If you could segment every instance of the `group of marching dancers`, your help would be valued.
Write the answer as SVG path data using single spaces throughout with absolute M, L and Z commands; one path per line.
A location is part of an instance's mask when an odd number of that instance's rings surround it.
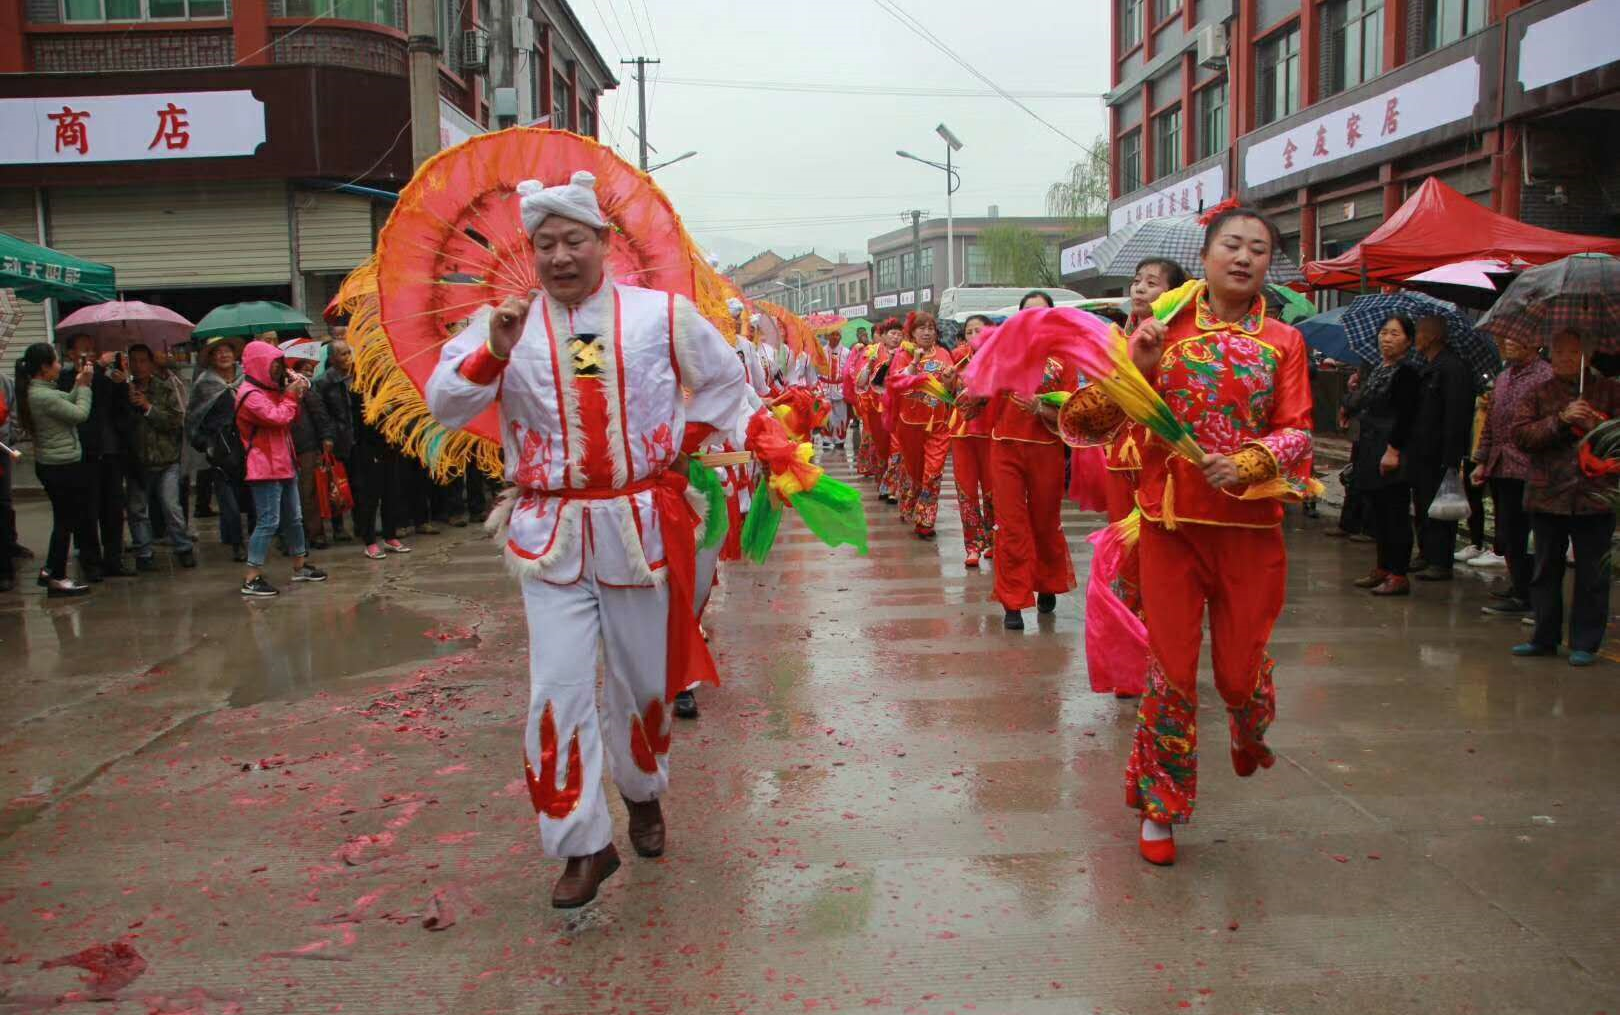
M 545 853 L 568 861 L 551 894 L 555 907 L 583 906 L 621 865 L 603 776 L 609 774 L 623 802 L 634 853 L 655 858 L 666 849 L 661 799 L 669 790 L 670 713 L 696 716 L 695 683 L 719 681 L 699 623 L 720 561 L 743 555 L 751 506 L 760 519 L 820 481 L 804 442 L 842 443 L 859 422 L 855 464 L 925 541 L 933 539 L 945 466 L 952 463 L 969 567 L 990 561 L 1007 629 L 1019 629 L 1030 606 L 1049 614 L 1077 582 L 1059 517 L 1065 492 L 1111 517 L 1092 563 L 1086 621 L 1093 687 L 1142 699 L 1125 781 L 1127 803 L 1141 813 L 1140 854 L 1157 865 L 1174 862 L 1173 825 L 1190 819 L 1197 789 L 1196 677 L 1205 608 L 1209 612 L 1215 685 L 1229 711 L 1232 765 L 1241 777 L 1274 763 L 1263 737 L 1275 711 L 1272 662 L 1265 649 L 1284 597 L 1283 504 L 1311 491 L 1310 394 L 1305 346 L 1296 331 L 1267 315 L 1261 289 L 1279 237 L 1268 219 L 1245 207 L 1221 209 L 1206 227 L 1202 282 L 1186 283 L 1179 264 L 1144 261 L 1133 280 L 1130 340 L 1110 346 L 1150 384 L 1161 414 L 1150 420 L 1115 387 L 1060 355 L 1022 364 L 1038 382 L 984 392 L 985 367 L 1018 354 L 1016 341 L 1077 327 L 1074 313 L 1033 292 L 1006 325 L 973 317 L 954 353 L 940 345 L 937 320 L 925 312 L 885 322 L 852 349 L 832 341 L 824 366 L 743 340 L 734 347 L 683 297 L 618 283 L 607 269 L 610 229 L 588 172 L 560 186 L 521 185 L 522 224 L 533 240 L 541 291 L 481 313 L 445 347 L 425 393 L 432 413 L 448 427 L 462 427 L 491 407 L 500 415 L 508 493 L 492 522 L 521 590 L 530 632 L 530 700 L 524 735 L 525 776 Z M 711 463 L 722 474 L 729 538 L 710 547 L 716 500 L 695 488 Z M 597 646 L 606 661 L 605 695 L 597 702 Z M 1173 444 L 1164 439 L 1164 417 L 1185 429 Z M 751 491 L 769 489 L 770 505 L 750 504 Z M 752 486 L 767 458 L 773 475 Z
M 1297 331 L 1268 315 L 1262 289 L 1279 240 L 1275 227 L 1258 211 L 1231 205 L 1210 216 L 1201 253 L 1203 281 L 1190 282 L 1184 266 L 1162 257 L 1141 261 L 1129 288 L 1128 358 L 1202 449 L 1201 462 L 1179 453 L 1060 356 L 1048 357 L 1036 389 L 972 397 L 964 380 L 993 325 L 987 317 L 969 317 L 955 350 L 940 345 L 938 321 L 925 311 L 885 321 L 852 349 L 830 349 L 832 371 L 825 381 L 845 410 L 827 436 L 842 445 L 848 421 L 860 423 L 854 465 L 924 541 L 933 539 L 946 462 L 952 467 L 968 568 L 990 562 L 1006 629 L 1022 631 L 1027 608 L 1050 614 L 1077 582 L 1060 517 L 1065 495 L 1087 510 L 1105 511 L 1111 526 L 1095 537 L 1086 613 L 1087 657 L 1093 689 L 1141 699 L 1124 788 L 1128 805 L 1142 813 L 1138 850 L 1152 864 L 1174 863 L 1173 826 L 1192 816 L 1197 780 L 1196 678 L 1204 616 L 1208 611 L 1215 685 L 1228 710 L 1233 768 L 1244 778 L 1275 761 L 1263 737 L 1275 713 L 1274 666 L 1266 647 L 1285 596 L 1286 562 L 1281 529 L 1283 505 L 1311 493 L 1311 403 L 1307 349 Z M 1048 295 L 1031 291 L 1018 310 L 1057 314 Z M 1178 297 L 1167 320 L 1154 315 L 1167 294 Z

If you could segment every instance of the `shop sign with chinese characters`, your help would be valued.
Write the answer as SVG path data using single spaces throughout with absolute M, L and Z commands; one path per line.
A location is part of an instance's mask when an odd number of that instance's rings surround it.
M 0 164 L 64 164 L 253 156 L 266 139 L 264 103 L 247 90 L 180 93 L 0 99 Z
M 1144 196 L 1131 198 L 1111 209 L 1109 217 L 1110 233 L 1136 222 L 1158 218 L 1195 214 L 1224 200 L 1226 186 L 1224 164 L 1218 163 L 1182 180 L 1158 186 Z
M 1106 237 L 1099 237 L 1063 248 L 1060 252 L 1060 274 L 1066 277 L 1097 267 L 1094 257 L 1095 250 Z
M 1243 156 L 1243 177 L 1245 188 L 1254 188 L 1291 175 L 1374 150 L 1472 116 L 1480 98 L 1481 64 L 1477 58 L 1470 57 L 1357 102 L 1314 118 L 1250 146 Z

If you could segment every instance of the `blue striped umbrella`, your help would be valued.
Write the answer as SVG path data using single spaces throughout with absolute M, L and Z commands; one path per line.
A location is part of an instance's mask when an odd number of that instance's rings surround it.
M 1376 334 L 1385 321 L 1394 316 L 1404 316 L 1416 322 L 1429 316 L 1445 321 L 1449 345 L 1478 377 L 1494 377 L 1501 369 L 1501 360 L 1494 341 L 1487 335 L 1477 330 L 1454 304 L 1418 293 L 1403 290 L 1398 292 L 1358 296 L 1346 309 L 1342 322 L 1350 348 L 1367 363 L 1377 363 L 1380 359 Z
M 1346 308 L 1337 308 L 1299 322 L 1294 325 L 1311 348 L 1336 361 L 1353 365 L 1357 357 L 1355 352 L 1350 348 L 1342 321 Z

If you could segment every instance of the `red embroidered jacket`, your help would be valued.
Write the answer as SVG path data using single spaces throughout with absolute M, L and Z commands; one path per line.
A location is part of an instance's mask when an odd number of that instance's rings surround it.
M 1163 441 L 1150 435 L 1142 445 L 1137 503 L 1146 519 L 1166 524 L 1193 523 L 1262 528 L 1281 524 L 1284 502 L 1310 496 L 1318 486 L 1311 476 L 1313 445 L 1311 434 L 1312 406 L 1306 345 L 1296 329 L 1266 317 L 1259 298 L 1250 314 L 1238 323 L 1219 322 L 1210 312 L 1202 290 L 1195 301 L 1171 322 L 1160 364 L 1148 378 L 1177 418 L 1191 426 L 1197 443 L 1207 452 L 1229 455 L 1237 464 L 1245 485 L 1223 492 L 1207 484 L 1198 465 L 1174 454 Z M 1106 442 L 1125 422 L 1123 413 L 1094 386 L 1076 392 L 1064 410 L 1063 432 L 1085 435 L 1094 443 Z

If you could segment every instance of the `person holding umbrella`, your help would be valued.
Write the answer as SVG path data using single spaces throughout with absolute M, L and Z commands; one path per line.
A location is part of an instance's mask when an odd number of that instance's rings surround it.
M 89 364 L 93 373 L 90 415 L 78 427 L 83 459 L 88 467 L 90 509 L 98 524 L 100 545 L 95 557 L 100 563 L 85 570 L 92 583 L 107 578 L 133 577 L 137 572 L 122 563 L 126 499 L 125 483 L 131 472 L 128 444 L 133 428 L 133 412 L 127 394 L 128 375 L 124 355 L 110 352 L 97 358 L 95 337 L 81 332 L 71 337 L 67 360 L 77 371 Z M 58 390 L 71 393 L 77 383 L 77 373 L 65 368 L 58 375 Z
M 1589 366 L 1581 334 L 1567 329 L 1554 336 L 1550 349 L 1552 376 L 1520 403 L 1513 420 L 1512 433 L 1516 445 L 1529 456 L 1530 475 L 1524 496 L 1536 547 L 1530 590 L 1535 626 L 1530 640 L 1511 649 L 1516 657 L 1555 656 L 1563 634 L 1566 551 L 1573 547 L 1575 578 L 1569 613 L 1568 662 L 1581 668 L 1595 663 L 1606 632 L 1610 599 L 1609 553 L 1617 522 L 1609 499 L 1616 489 L 1612 475 L 1587 475 L 1580 460 L 1580 439 L 1603 421 L 1620 415 L 1620 384 L 1601 376 Z
M 1382 361 L 1345 396 L 1345 409 L 1356 416 L 1360 435 L 1353 449 L 1351 480 L 1354 489 L 1371 501 L 1378 557 L 1371 573 L 1353 583 L 1377 596 L 1403 596 L 1411 593 L 1408 577 L 1414 534 L 1411 522 L 1412 487 L 1408 473 L 1408 451 L 1413 441 L 1413 428 L 1421 396 L 1419 371 L 1407 360 L 1417 330 L 1410 318 L 1391 316 L 1381 327 L 1378 337 Z

